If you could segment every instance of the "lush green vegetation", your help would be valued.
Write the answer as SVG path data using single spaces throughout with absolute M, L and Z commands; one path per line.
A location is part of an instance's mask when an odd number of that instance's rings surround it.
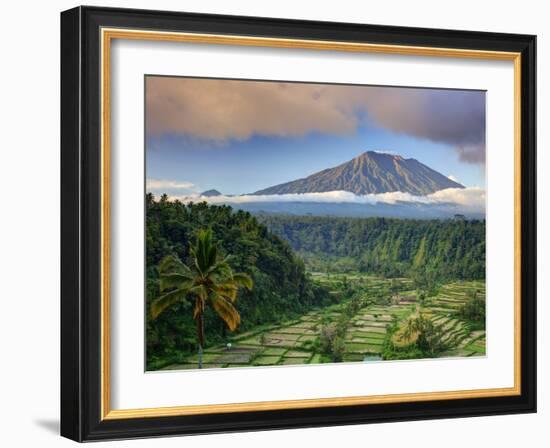
M 422 292 L 416 292 L 415 306 L 410 315 L 405 319 L 396 319 L 388 329 L 389 336 L 386 340 L 382 352 L 383 359 L 412 359 L 448 356 L 473 356 L 485 354 L 485 318 L 474 320 L 464 315 L 464 310 L 468 308 L 473 296 L 485 311 L 485 284 L 481 281 L 470 281 L 468 282 L 452 282 L 440 286 L 436 294 L 429 297 L 423 296 Z M 414 299 L 412 294 L 409 298 Z
M 240 315 L 235 306 L 239 288 L 252 289 L 253 281 L 246 273 L 234 273 L 229 264 L 229 255 L 224 258 L 220 257 L 218 247 L 212 240 L 212 231 L 203 229 L 198 233 L 195 244 L 190 247 L 191 262 L 189 266 L 183 263 L 177 256 L 169 255 L 164 258 L 159 265 L 161 296 L 153 301 L 151 308 L 151 316 L 154 320 L 163 312 L 180 303 L 189 300 L 193 300 L 193 318 L 196 322 L 198 345 L 198 367 L 202 369 L 202 357 L 205 344 L 205 333 L 204 316 L 208 305 L 225 323 L 232 332 L 238 327 L 241 321 Z
M 166 196 L 157 201 L 149 194 L 146 200 L 146 254 L 147 310 L 151 309 L 152 302 L 161 295 L 159 265 L 164 258 L 171 255 L 181 260 L 183 265 L 190 266 L 194 264 L 191 244 L 201 230 L 210 228 L 221 257 L 231 256 L 227 262 L 234 271 L 249 274 L 254 284 L 253 289 L 240 291 L 237 305 L 241 322 L 237 330 L 243 332 L 262 324 L 274 323 L 299 316 L 312 308 L 331 304 L 334 299 L 325 288 L 312 282 L 306 273 L 304 264 L 285 241 L 271 233 L 250 214 L 242 211 L 234 211 L 229 206 L 210 206 L 205 203 L 189 204 L 168 201 Z M 170 362 L 175 362 L 197 351 L 197 340 L 196 323 L 193 317 L 194 303 L 190 300 L 178 300 L 154 320 L 147 312 L 147 365 L 149 369 L 156 369 Z M 227 340 L 229 334 L 226 324 L 210 306 L 204 312 L 205 344 L 216 344 Z
M 443 220 L 413 220 L 378 218 L 353 218 L 277 215 L 262 214 L 258 217 L 271 231 L 290 243 L 292 247 L 304 260 L 309 270 L 321 272 L 349 272 L 354 271 L 374 273 L 388 277 L 423 277 L 431 282 L 455 279 L 472 280 L 485 278 L 485 221 Z
M 337 319 L 333 323 L 332 319 L 325 319 L 320 328 L 318 343 L 319 352 L 332 362 L 339 362 L 343 361 L 345 352 L 345 338 L 353 317 L 356 315 L 359 310 L 367 304 L 359 295 L 353 294 L 351 299 L 345 302 Z M 349 287 L 346 280 L 344 284 L 345 292 L 349 292 Z
M 461 307 L 459 311 L 461 318 L 469 323 L 471 327 L 476 329 L 485 330 L 486 314 L 486 305 L 484 295 L 482 295 L 480 290 L 475 289 L 469 292 L 466 302 Z
M 361 361 L 384 359 L 410 359 L 447 356 L 476 356 L 485 354 L 485 221 L 430 221 L 281 216 L 264 215 L 258 219 L 249 213 L 226 206 L 173 202 L 164 197 L 156 200 L 148 194 L 146 237 L 147 263 L 147 370 L 167 369 L 227 367 Z
M 204 359 L 206 368 L 301 364 L 313 364 L 333 362 L 359 362 L 381 360 L 426 358 L 452 356 L 477 356 L 485 354 L 485 332 L 474 328 L 461 317 L 461 309 L 475 290 L 480 300 L 484 300 L 484 283 L 479 281 L 455 282 L 441 285 L 437 295 L 425 298 L 421 305 L 413 282 L 409 279 L 387 279 L 360 273 L 340 274 L 312 273 L 313 280 L 330 289 L 336 300 L 335 304 L 311 310 L 298 317 L 277 323 L 257 326 L 246 332 L 229 336 L 230 348 L 225 344 L 212 345 L 205 350 Z M 191 354 L 182 361 L 164 366 L 164 369 L 192 369 L 197 367 L 197 354 Z

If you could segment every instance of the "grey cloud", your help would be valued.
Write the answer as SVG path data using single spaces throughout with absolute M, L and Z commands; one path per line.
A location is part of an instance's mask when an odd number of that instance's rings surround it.
M 147 82 L 146 106 L 147 110 L 147 134 L 151 136 L 173 133 L 220 141 L 231 139 L 243 140 L 255 135 L 280 136 L 299 136 L 314 131 L 330 134 L 344 134 L 353 132 L 360 124 L 361 116 L 365 114 L 380 126 L 392 131 L 454 146 L 461 160 L 472 163 L 483 163 L 485 159 L 485 93 L 476 91 L 460 91 L 425 89 L 267 82 L 182 78 L 148 77 Z

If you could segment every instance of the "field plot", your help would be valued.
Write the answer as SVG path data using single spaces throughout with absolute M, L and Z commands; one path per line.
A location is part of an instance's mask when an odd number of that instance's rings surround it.
M 418 338 L 418 331 L 407 334 L 410 323 L 421 316 L 438 336 L 439 351 L 434 357 L 468 356 L 480 356 L 485 354 L 485 331 L 463 317 L 464 306 L 474 293 L 477 300 L 485 300 L 485 282 L 455 282 L 442 285 L 434 296 L 421 298 L 410 279 L 387 279 L 361 274 L 346 275 L 313 273 L 315 281 L 330 288 L 336 304 L 320 309 L 316 309 L 294 319 L 277 325 L 265 326 L 228 337 L 226 344 L 207 347 L 203 355 L 203 368 L 213 368 L 318 364 L 332 362 L 366 362 L 388 359 L 404 359 L 412 356 L 399 353 L 410 353 Z M 180 363 L 164 366 L 166 370 L 197 368 L 198 355 L 192 355 Z
M 485 355 L 486 350 L 484 330 L 477 330 L 468 322 L 462 318 L 460 311 L 467 301 L 470 294 L 474 291 L 479 299 L 485 302 L 485 286 L 484 282 L 464 282 L 460 283 L 452 283 L 444 285 L 437 296 L 428 300 L 425 309 L 429 314 L 433 323 L 437 328 L 441 328 L 444 335 L 443 340 L 450 348 L 441 355 L 443 356 L 476 356 Z

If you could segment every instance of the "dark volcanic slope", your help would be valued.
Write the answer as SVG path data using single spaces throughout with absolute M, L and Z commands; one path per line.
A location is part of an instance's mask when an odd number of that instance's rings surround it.
M 323 192 L 342 190 L 351 192 L 359 195 L 399 191 L 406 192 L 416 195 L 424 195 L 448 188 L 464 188 L 464 186 L 452 180 L 414 159 L 405 159 L 401 156 L 368 151 L 353 159 L 338 166 L 321 171 L 304 178 L 270 187 L 253 193 L 259 195 Z
M 222 195 L 218 190 L 214 189 L 210 189 L 201 193 L 201 196 L 209 197 L 220 196 Z

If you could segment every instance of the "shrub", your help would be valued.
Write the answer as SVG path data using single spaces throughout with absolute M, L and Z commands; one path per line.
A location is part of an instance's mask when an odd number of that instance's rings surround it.
M 486 314 L 485 300 L 478 296 L 477 291 L 474 291 L 469 293 L 467 300 L 464 304 L 460 309 L 460 315 L 466 320 L 474 322 L 485 322 Z

